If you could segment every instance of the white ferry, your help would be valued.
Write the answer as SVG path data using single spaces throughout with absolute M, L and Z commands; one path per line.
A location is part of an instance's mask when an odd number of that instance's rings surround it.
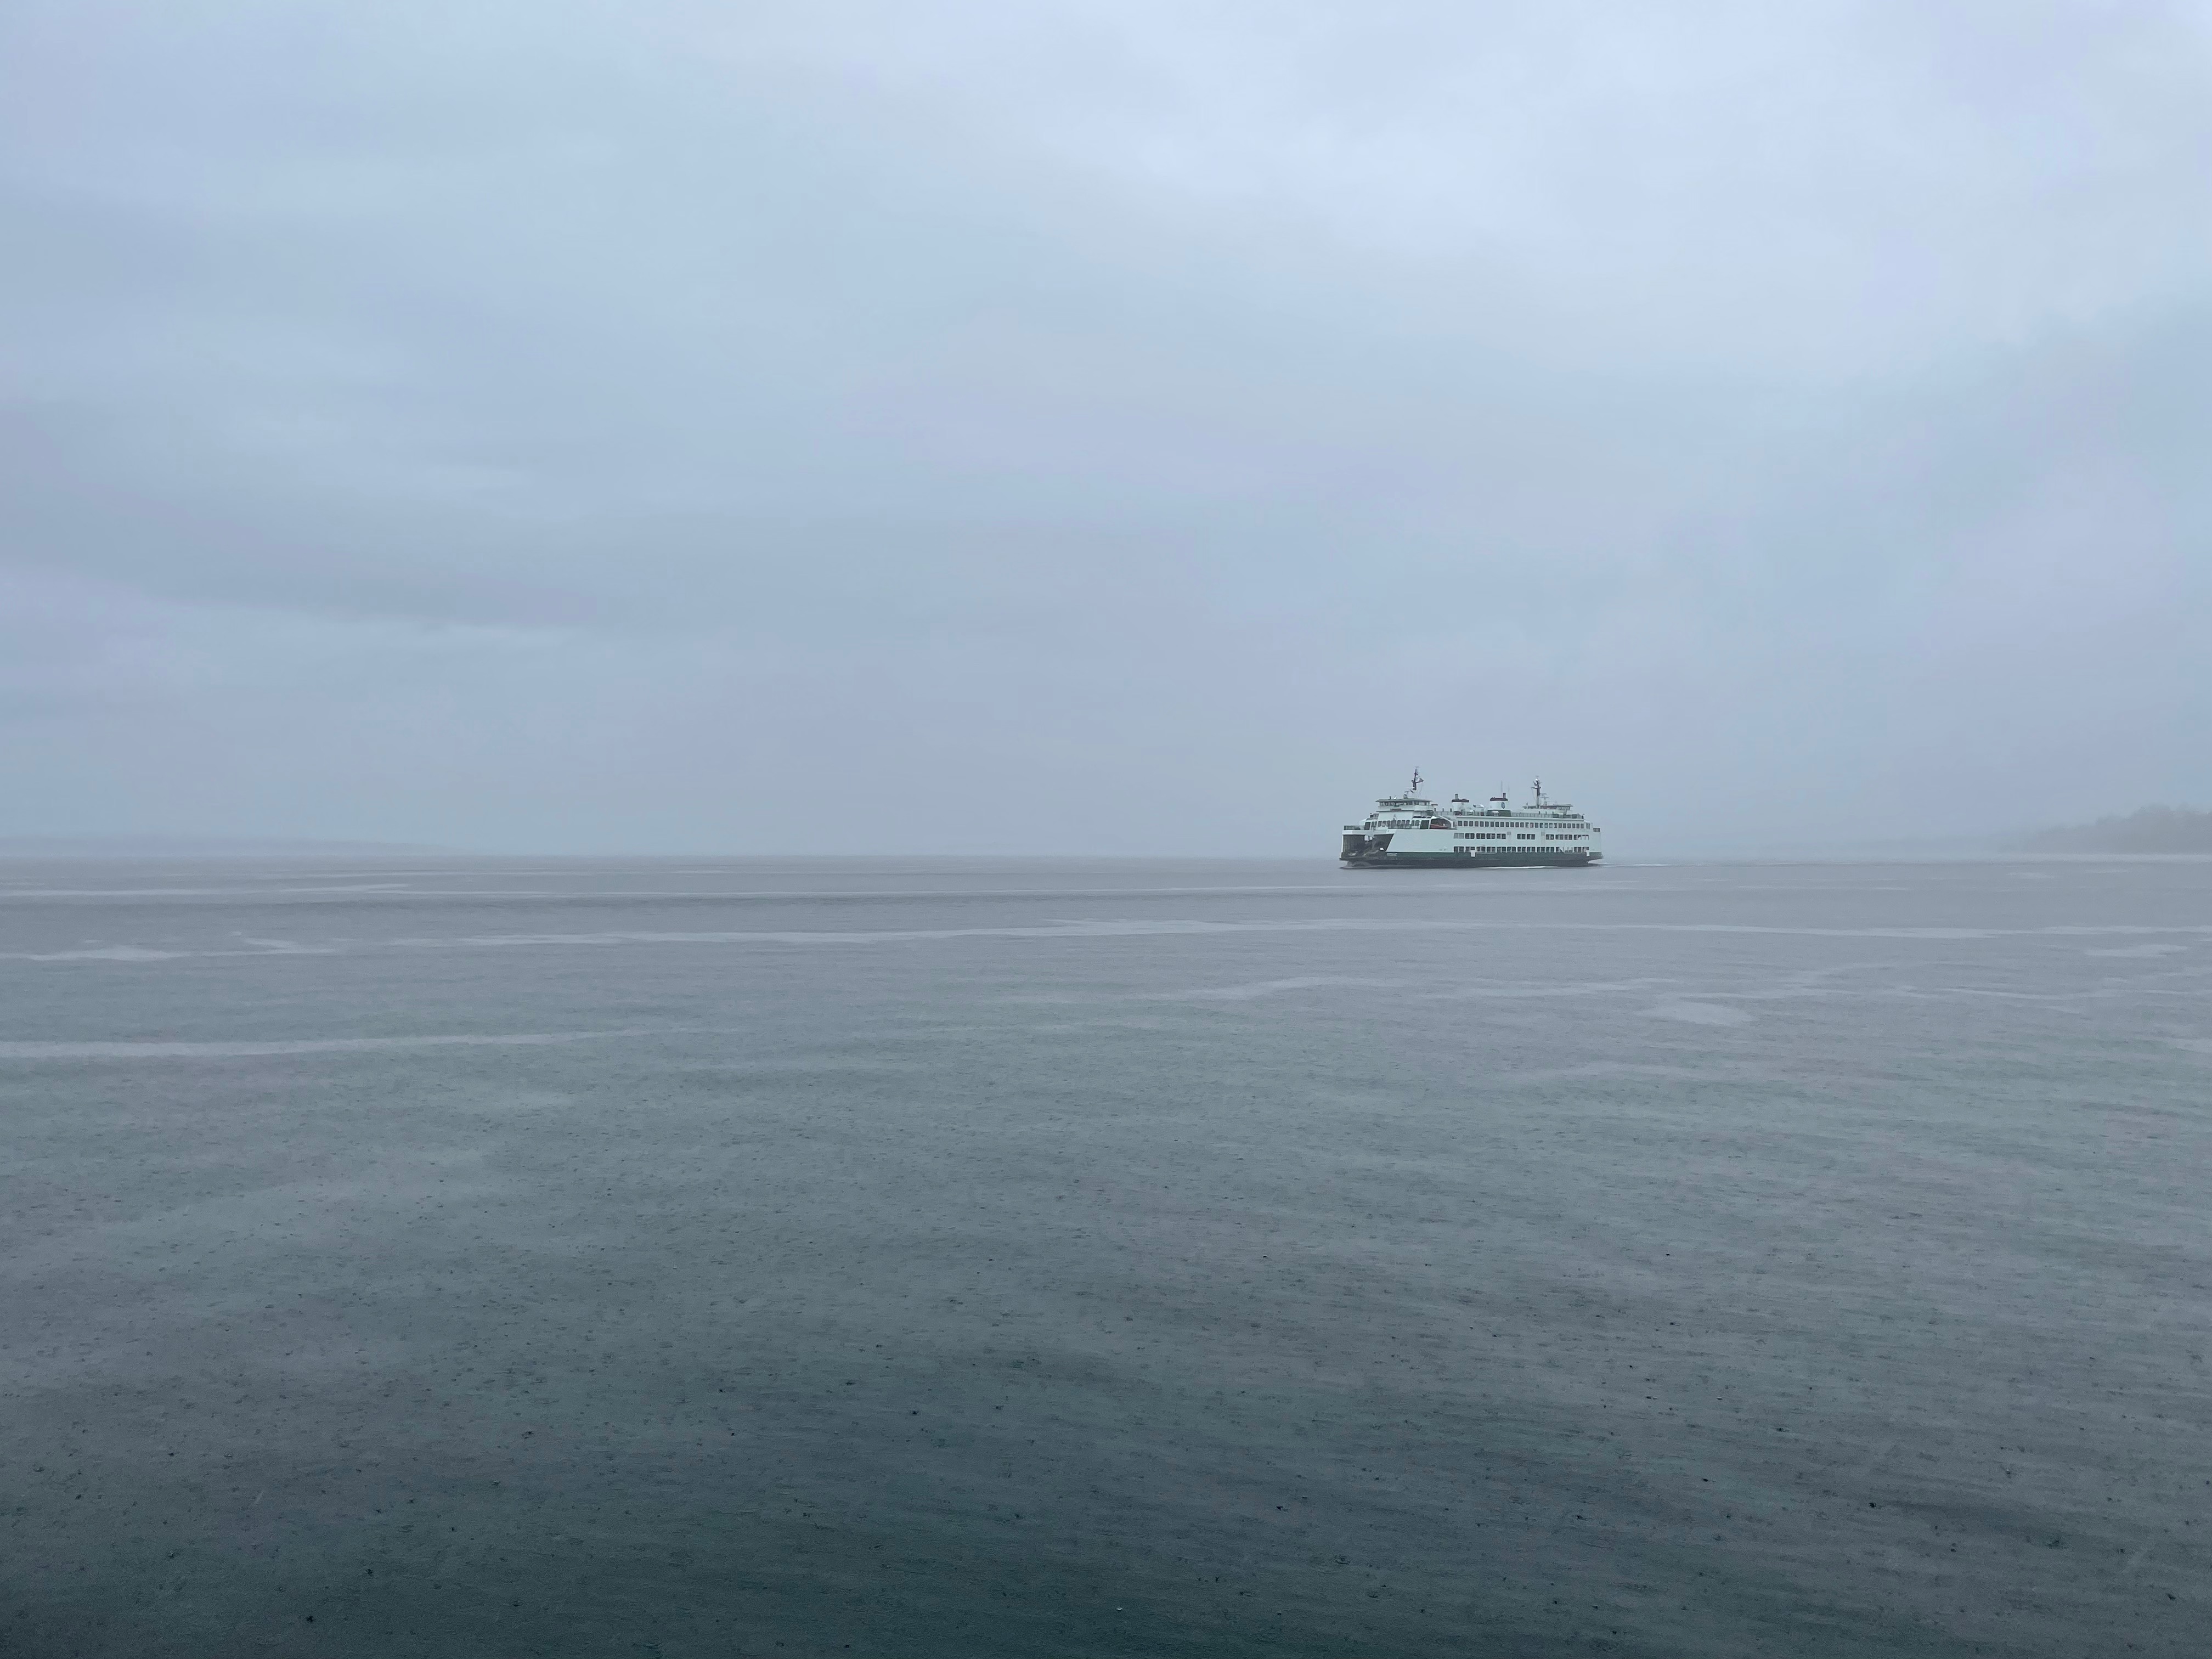
M 1534 783 L 1532 802 L 1515 809 L 1503 792 L 1478 805 L 1458 795 L 1442 806 L 1420 793 L 1424 780 L 1417 770 L 1406 793 L 1381 798 L 1364 823 L 1344 825 L 1340 859 L 1346 868 L 1550 866 L 1586 867 L 1601 860 L 1601 831 L 1568 803 L 1546 798 L 1540 779 Z

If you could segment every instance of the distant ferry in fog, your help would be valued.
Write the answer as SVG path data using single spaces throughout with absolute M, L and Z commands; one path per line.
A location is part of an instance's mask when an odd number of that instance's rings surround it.
M 1424 781 L 1417 770 L 1406 793 L 1382 798 L 1363 823 L 1344 825 L 1340 856 L 1345 867 L 1431 867 L 1588 866 L 1601 860 L 1600 831 L 1568 803 L 1547 799 L 1538 780 L 1530 803 L 1514 809 L 1503 792 L 1478 805 L 1458 795 L 1441 807 L 1420 793 Z

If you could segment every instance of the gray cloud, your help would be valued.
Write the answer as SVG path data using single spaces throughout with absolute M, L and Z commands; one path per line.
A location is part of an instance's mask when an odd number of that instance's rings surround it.
M 17 832 L 291 833 L 546 848 L 1323 851 L 1341 814 L 1413 763 L 1469 789 L 1542 769 L 1609 818 L 1616 845 L 1735 838 L 1954 833 L 2202 793 L 2212 348 L 2212 26 L 2203 6 L 1039 6 L 80 4 L 19 5 L 0 26 L 0 744 Z M 875 805 L 817 821 L 822 788 Z

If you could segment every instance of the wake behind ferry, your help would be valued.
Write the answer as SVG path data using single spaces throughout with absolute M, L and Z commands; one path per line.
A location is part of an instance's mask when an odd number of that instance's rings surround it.
M 1364 823 L 1344 825 L 1340 857 L 1345 868 L 1553 866 L 1585 867 L 1601 861 L 1600 831 L 1569 803 L 1547 799 L 1540 781 L 1535 781 L 1531 802 L 1515 809 L 1503 791 L 1478 805 L 1456 794 L 1443 807 L 1421 793 L 1424 781 L 1417 769 L 1407 793 L 1381 798 Z

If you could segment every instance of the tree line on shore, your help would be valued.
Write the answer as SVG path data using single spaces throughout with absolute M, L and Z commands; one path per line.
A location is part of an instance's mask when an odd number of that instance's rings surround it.
M 2106 817 L 2093 823 L 2043 830 L 2022 839 L 2022 850 L 2045 852 L 2123 853 L 2212 853 L 2212 811 L 2166 805 L 2149 805 L 2124 816 Z

